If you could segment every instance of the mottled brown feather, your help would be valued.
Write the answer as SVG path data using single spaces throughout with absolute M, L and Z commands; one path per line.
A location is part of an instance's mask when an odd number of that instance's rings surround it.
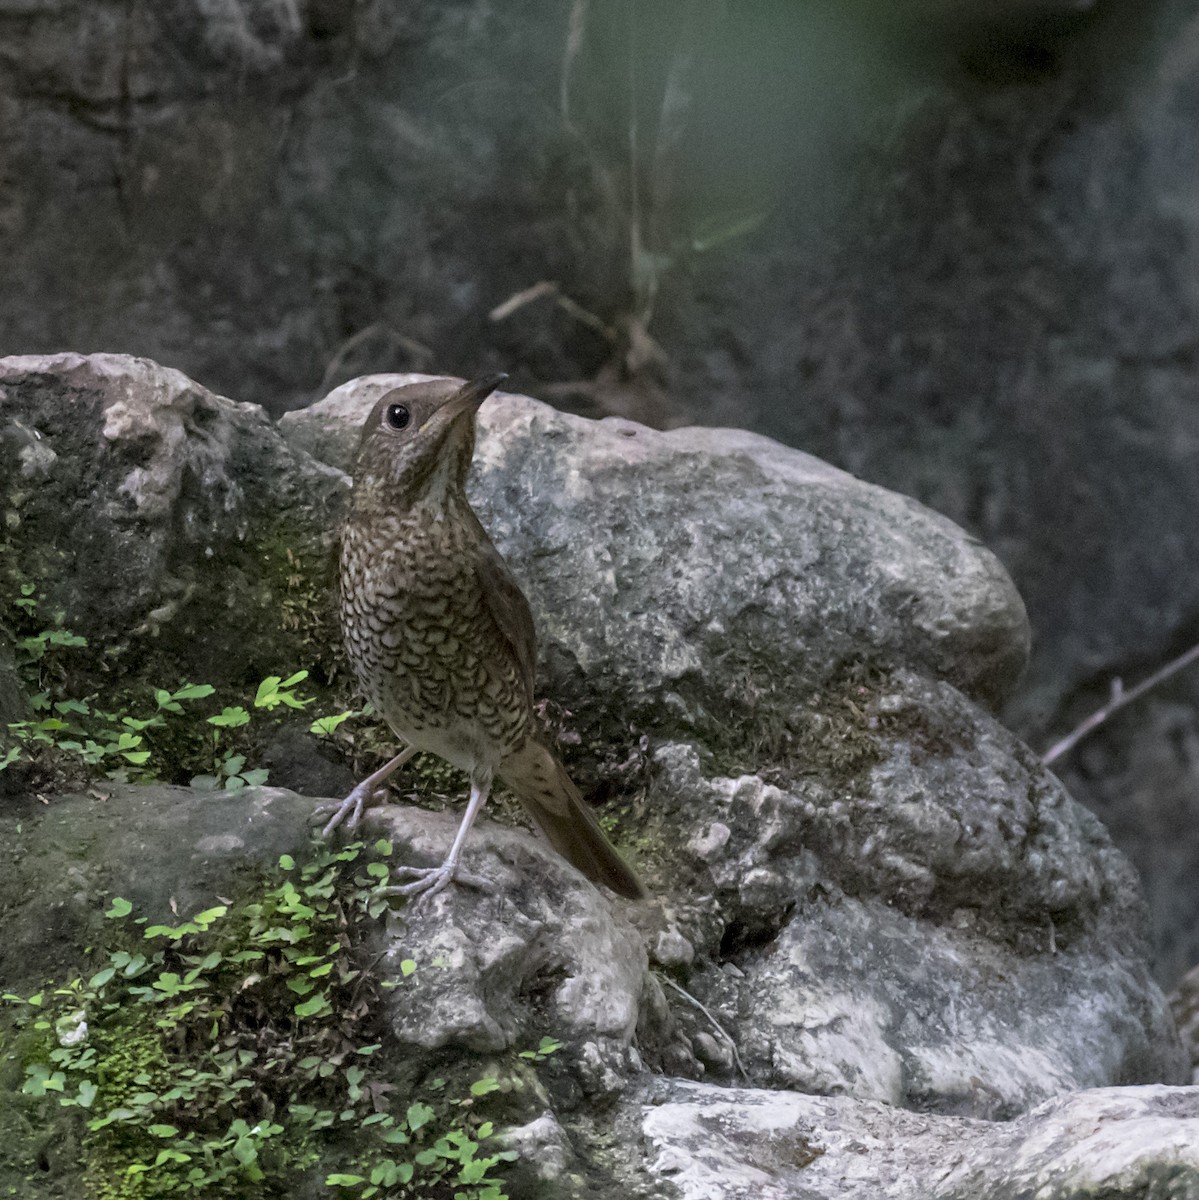
M 495 384 L 495 378 L 460 387 L 453 381 L 435 381 L 398 388 L 379 399 L 365 425 L 356 462 L 351 510 L 342 537 L 341 614 L 348 655 L 365 693 L 398 735 L 411 746 L 437 754 L 466 771 L 484 797 L 495 774 L 508 784 L 553 846 L 585 875 L 626 897 L 644 897 L 644 888 L 608 841 L 555 754 L 536 737 L 533 710 L 536 645 L 533 618 L 525 596 L 467 502 L 464 484 L 474 445 L 474 408 Z M 400 429 L 388 429 L 389 407 L 399 405 L 410 418 Z

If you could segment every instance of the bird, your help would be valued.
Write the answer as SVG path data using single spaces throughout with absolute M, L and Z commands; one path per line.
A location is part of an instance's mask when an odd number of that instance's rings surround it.
M 367 806 L 380 800 L 382 783 L 417 751 L 431 752 L 469 775 L 471 795 L 449 853 L 439 867 L 398 867 L 392 877 L 409 880 L 379 890 L 426 902 L 454 882 L 487 888 L 487 881 L 464 870 L 461 860 L 466 837 L 497 779 L 509 787 L 555 850 L 587 877 L 625 898 L 644 899 L 648 892 L 606 837 L 557 755 L 539 734 L 534 712 L 535 628 L 528 600 L 468 502 L 465 487 L 474 452 L 477 410 L 508 376 L 493 373 L 470 381 L 442 378 L 398 386 L 378 398 L 364 424 L 354 464 L 351 500 L 342 533 L 339 610 L 346 652 L 363 693 L 402 743 L 401 752 L 351 790 L 321 832 L 326 839 L 339 825 L 354 830 Z

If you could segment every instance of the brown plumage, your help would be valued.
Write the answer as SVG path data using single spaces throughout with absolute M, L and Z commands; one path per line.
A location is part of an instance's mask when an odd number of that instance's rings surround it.
M 478 883 L 458 866 L 465 837 L 497 776 L 511 788 L 556 850 L 591 879 L 626 897 L 643 898 L 644 888 L 608 841 L 555 754 L 537 738 L 532 709 L 536 654 L 534 628 L 528 602 L 466 500 L 465 482 L 474 450 L 476 409 L 505 377 L 491 376 L 468 383 L 444 379 L 409 385 L 387 393 L 375 405 L 365 425 L 356 460 L 351 510 L 344 529 L 341 568 L 341 617 L 348 655 L 367 698 L 407 746 L 398 756 L 354 789 L 324 828 L 327 835 L 342 822 L 352 829 L 386 777 L 418 750 L 430 751 L 470 774 L 471 799 L 449 856 L 439 868 L 400 868 L 413 882 L 387 889 L 392 894 L 435 894 L 454 879 Z

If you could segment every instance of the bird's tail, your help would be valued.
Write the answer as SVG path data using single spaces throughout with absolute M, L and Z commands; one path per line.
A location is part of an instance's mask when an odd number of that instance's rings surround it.
M 645 899 L 648 894 L 641 882 L 608 840 L 590 808 L 586 804 L 561 763 L 549 749 L 530 736 L 517 751 L 503 760 L 498 774 L 519 798 L 539 828 L 559 854 L 594 882 L 603 884 L 620 896 L 632 899 Z

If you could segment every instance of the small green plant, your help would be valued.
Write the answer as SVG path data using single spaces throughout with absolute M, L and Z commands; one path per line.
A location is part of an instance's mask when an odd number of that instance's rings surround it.
M 536 1050 L 528 1050 L 520 1052 L 519 1057 L 536 1063 L 543 1062 L 562 1048 L 563 1043 L 551 1037 L 543 1036 Z
M 431 1079 L 422 1090 L 403 1097 L 371 1066 L 387 1035 L 375 988 L 358 963 L 358 928 L 383 905 L 374 888 L 384 866 L 358 843 L 336 852 L 323 847 L 302 867 L 285 854 L 270 885 L 249 900 L 215 906 L 175 924 L 147 924 L 122 897 L 114 897 L 106 913 L 123 943 L 105 951 L 96 972 L 27 997 L 3 995 L 36 1037 L 25 1068 L 24 1094 L 75 1114 L 82 1125 L 88 1195 L 98 1200 L 147 1200 L 159 1197 L 291 1196 L 299 1179 L 319 1162 L 340 1162 L 324 1181 L 345 1197 L 443 1200 L 506 1200 L 496 1169 L 516 1155 L 493 1149 L 494 1126 L 473 1113 L 474 1099 L 493 1090 L 490 1076 L 474 1082 L 463 1100 L 452 1100 L 444 1079 Z M 391 844 L 380 840 L 373 852 L 386 856 Z
M 320 736 L 329 737 L 346 721 L 353 718 L 372 715 L 375 711 L 369 703 L 359 710 L 348 710 L 335 715 L 316 719 L 310 726 L 310 732 Z
M 55 626 L 19 640 L 20 664 L 30 690 L 34 719 L 10 724 L 9 731 L 16 743 L 0 753 L 0 772 L 20 762 L 40 762 L 68 773 L 98 772 L 115 781 L 147 781 L 162 777 L 189 780 L 196 789 L 235 791 L 267 782 L 266 769 L 246 767 L 255 742 L 250 727 L 255 715 L 305 710 L 315 699 L 298 695 L 296 689 L 309 675 L 305 669 L 287 676 L 270 675 L 258 685 L 250 707 L 225 703 L 218 712 L 205 716 L 207 753 L 195 736 L 181 737 L 169 727 L 173 718 L 197 719 L 203 711 L 201 705 L 216 693 L 212 685 L 187 683 L 174 689 L 152 688 L 153 708 L 138 707 L 135 711 L 112 711 L 100 705 L 98 697 L 73 695 L 66 684 L 69 651 L 88 645 L 85 639 L 62 627 L 59 613 Z M 344 721 L 370 712 L 369 707 L 313 720 L 311 732 L 330 737 Z M 36 614 L 37 605 L 32 584 L 21 584 L 21 596 L 13 602 L 26 622 Z

